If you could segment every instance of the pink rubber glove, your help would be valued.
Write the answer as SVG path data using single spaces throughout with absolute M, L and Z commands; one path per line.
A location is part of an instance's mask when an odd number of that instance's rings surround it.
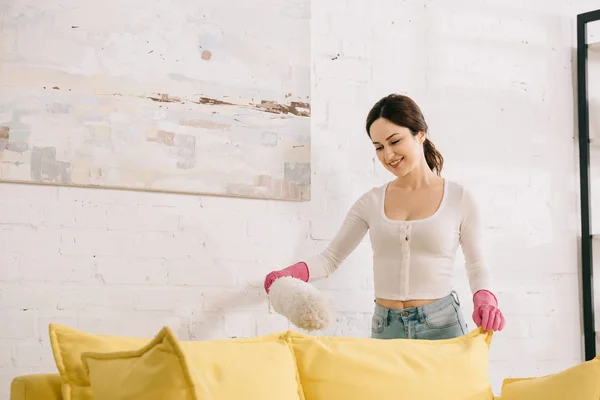
M 309 276 L 309 272 L 307 264 L 303 262 L 299 262 L 284 269 L 273 271 L 266 275 L 264 285 L 265 290 L 268 295 L 270 287 L 276 279 L 283 277 L 291 277 L 299 279 L 305 282 L 308 282 Z
M 479 290 L 474 294 L 473 299 L 474 305 L 473 320 L 478 327 L 482 327 L 486 332 L 495 331 L 500 331 L 504 328 L 505 322 L 504 316 L 498 308 L 497 309 L 498 303 L 494 294 L 487 290 Z

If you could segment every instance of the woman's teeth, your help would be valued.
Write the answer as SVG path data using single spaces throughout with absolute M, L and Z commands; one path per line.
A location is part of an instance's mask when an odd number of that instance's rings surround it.
M 389 163 L 389 165 L 393 168 L 397 167 L 403 159 L 402 157 L 401 159 L 393 161 L 394 162 Z

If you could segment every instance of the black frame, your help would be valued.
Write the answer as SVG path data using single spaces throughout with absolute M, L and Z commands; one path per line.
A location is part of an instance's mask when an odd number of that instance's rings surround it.
M 579 147 L 580 186 L 581 228 L 581 294 L 583 318 L 583 327 L 585 360 L 588 361 L 596 357 L 596 340 L 594 306 L 592 233 L 590 227 L 590 179 L 589 175 L 590 153 L 589 120 L 589 108 L 587 88 L 587 23 L 600 21 L 600 10 L 597 10 L 577 15 L 577 93 L 578 115 Z

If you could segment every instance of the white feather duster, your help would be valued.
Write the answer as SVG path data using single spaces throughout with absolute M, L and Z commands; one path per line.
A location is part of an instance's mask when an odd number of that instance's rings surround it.
M 316 288 L 310 284 L 298 279 L 290 277 L 283 277 L 274 281 L 270 287 L 268 297 L 274 311 L 285 317 L 293 324 L 299 328 L 308 331 L 316 331 L 325 329 L 331 321 L 333 316 L 332 307 L 327 297 Z

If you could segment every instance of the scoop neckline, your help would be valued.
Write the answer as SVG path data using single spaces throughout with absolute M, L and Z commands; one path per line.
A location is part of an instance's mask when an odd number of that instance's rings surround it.
M 443 177 L 443 191 L 442 198 L 438 207 L 430 216 L 424 218 L 405 220 L 407 219 L 400 220 L 392 219 L 387 216 L 385 212 L 385 200 L 388 188 L 392 181 L 385 184 L 381 187 L 380 200 L 380 212 L 381 216 L 385 221 L 393 223 L 404 224 L 417 223 L 424 222 L 430 220 L 435 217 L 440 213 L 446 202 L 448 194 L 448 180 Z

